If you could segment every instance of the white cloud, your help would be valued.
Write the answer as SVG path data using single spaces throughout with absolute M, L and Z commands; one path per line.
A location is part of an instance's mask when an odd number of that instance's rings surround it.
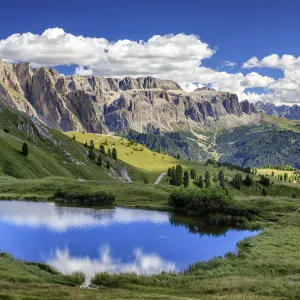
M 227 67 L 232 68 L 238 65 L 237 64 L 236 62 L 227 61 L 223 61 L 220 65 L 220 68 L 225 68 Z
M 217 50 L 212 48 L 195 35 L 173 34 L 163 36 L 155 35 L 145 41 L 120 40 L 113 42 L 101 37 L 97 38 L 80 36 L 67 33 L 62 28 L 51 28 L 44 31 L 41 35 L 32 33 L 14 34 L 0 41 L 0 57 L 12 61 L 29 61 L 34 66 L 54 66 L 76 64 L 76 74 L 88 76 L 92 75 L 109 77 L 140 76 L 150 76 L 174 80 L 180 84 L 189 91 L 208 84 L 214 89 L 237 93 L 240 98 L 247 87 L 264 87 L 273 82 L 272 78 L 258 74 L 253 72 L 245 76 L 241 73 L 233 73 L 221 72 L 202 66 L 202 60 L 211 58 Z M 237 63 L 224 60 L 221 67 L 233 67 Z M 256 63 L 253 59 L 243 65 L 250 66 Z
M 277 104 L 281 103 L 288 104 L 299 104 L 300 100 L 300 57 L 296 57 L 292 55 L 285 54 L 280 59 L 280 56 L 276 54 L 272 54 L 263 58 L 260 61 L 257 57 L 253 57 L 243 64 L 243 68 L 272 68 L 281 69 L 283 72 L 283 77 L 277 80 L 266 85 L 269 89 L 270 93 L 260 95 L 254 94 L 256 93 L 249 94 L 249 99 L 257 99 L 261 100 L 265 102 L 272 102 Z
M 286 54 L 281 57 L 281 59 L 278 54 L 274 54 L 265 57 L 261 60 L 260 61 L 257 57 L 253 57 L 243 64 L 243 68 L 265 67 L 270 68 L 276 68 L 285 70 L 286 69 L 300 69 L 300 57 L 296 57 L 292 55 L 288 55 Z

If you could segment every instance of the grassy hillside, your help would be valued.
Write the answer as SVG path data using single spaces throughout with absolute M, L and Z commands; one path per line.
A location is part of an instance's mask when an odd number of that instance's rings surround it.
M 81 144 L 69 138 L 61 132 L 51 129 L 39 122 L 1 103 L 0 104 L 0 176 L 8 176 L 16 178 L 40 178 L 50 176 L 59 176 L 67 178 L 83 179 L 104 180 L 112 181 L 122 170 L 126 169 L 132 179 L 136 179 L 141 180 L 142 174 L 137 170 L 121 162 L 117 162 L 107 157 L 103 157 L 104 162 L 110 160 L 111 166 L 111 170 L 99 166 L 87 157 L 87 149 Z M 21 150 L 24 142 L 28 144 L 30 154 L 26 157 L 22 155 Z

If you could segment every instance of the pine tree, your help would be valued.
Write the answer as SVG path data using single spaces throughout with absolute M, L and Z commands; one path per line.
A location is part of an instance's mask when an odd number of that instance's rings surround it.
M 232 180 L 232 182 L 231 182 L 234 187 L 238 189 L 242 188 L 241 187 L 242 181 L 242 175 L 238 173 L 237 175 L 236 173 Z
M 225 179 L 224 172 L 221 170 L 218 174 L 219 184 L 221 188 L 225 188 Z
M 95 154 L 93 149 L 91 148 L 89 148 L 88 152 L 88 156 L 91 160 L 95 160 Z
M 29 149 L 27 143 L 23 143 L 22 150 L 22 154 L 26 157 L 27 157 L 29 153 Z
M 169 168 L 167 172 L 167 176 L 170 177 L 171 177 L 172 173 L 171 168 Z
M 112 150 L 112 158 L 116 160 L 117 160 L 117 151 L 114 147 Z
M 97 160 L 96 164 L 97 162 L 97 165 L 102 166 L 102 159 L 101 155 L 98 155 Z
M 94 143 L 92 139 L 90 142 L 90 147 L 93 151 L 94 147 Z
M 176 159 L 180 159 L 181 157 L 182 156 L 178 153 L 176 156 Z
M 100 147 L 100 154 L 101 152 L 104 156 L 105 154 L 105 148 L 103 144 L 101 144 Z
M 197 175 L 196 174 L 196 170 L 195 169 L 191 169 L 190 174 L 191 179 L 195 180 Z
M 198 186 L 201 188 L 203 188 L 204 184 L 203 176 L 201 174 L 199 177 Z
M 205 187 L 208 188 L 209 188 L 211 184 L 210 181 L 210 174 L 208 170 L 207 172 L 206 170 L 205 174 L 204 178 L 205 177 L 204 181 L 205 183 Z
M 253 179 L 251 175 L 247 174 L 244 180 L 245 185 L 250 186 L 252 185 L 253 181 Z
M 186 171 L 185 170 L 183 177 L 183 184 L 186 189 L 189 185 L 189 173 Z
M 183 172 L 182 167 L 181 165 L 177 165 L 175 170 L 176 180 L 175 185 L 177 186 L 181 186 L 183 183 Z
M 109 147 L 107 154 L 108 152 L 108 156 L 111 157 L 111 151 Z

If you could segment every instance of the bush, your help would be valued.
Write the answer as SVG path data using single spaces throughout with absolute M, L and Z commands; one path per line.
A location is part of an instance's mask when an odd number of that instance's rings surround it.
M 55 192 L 54 197 L 57 202 L 62 203 L 72 203 L 81 205 L 85 206 L 108 206 L 113 205 L 113 204 L 115 200 L 115 196 L 109 193 L 102 191 L 90 192 L 92 191 L 68 191 L 60 189 Z
M 195 211 L 201 214 L 212 213 L 216 213 L 227 212 L 232 202 L 232 196 L 228 195 L 222 190 L 203 189 L 199 190 L 186 189 L 186 190 L 181 189 L 181 190 L 172 192 L 169 197 L 169 205 L 177 209 L 183 209 L 187 211 Z

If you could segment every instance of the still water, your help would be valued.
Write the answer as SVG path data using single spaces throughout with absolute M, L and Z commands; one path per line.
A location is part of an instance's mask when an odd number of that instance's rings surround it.
M 0 251 L 9 253 L 22 260 L 46 263 L 67 274 L 77 271 L 83 271 L 89 279 L 97 272 L 109 272 L 113 273 L 128 272 L 135 272 L 139 274 L 152 274 L 167 271 L 175 272 L 186 269 L 189 265 L 197 261 L 205 261 L 215 256 L 223 255 L 230 251 L 235 251 L 237 242 L 247 237 L 258 234 L 247 230 L 240 230 L 222 226 L 212 225 L 207 222 L 187 218 L 164 212 L 118 208 L 114 209 L 97 209 L 57 206 L 52 203 L 44 203 L 13 201 L 0 201 Z

